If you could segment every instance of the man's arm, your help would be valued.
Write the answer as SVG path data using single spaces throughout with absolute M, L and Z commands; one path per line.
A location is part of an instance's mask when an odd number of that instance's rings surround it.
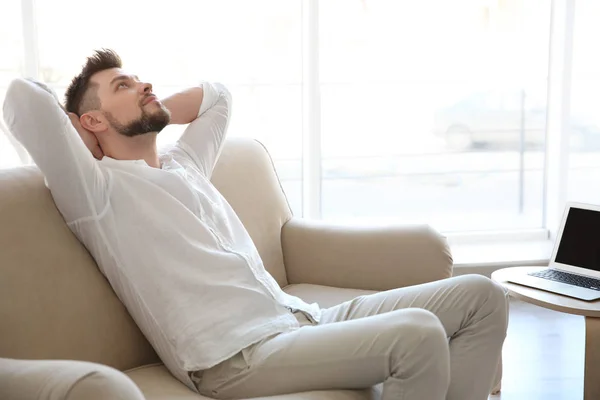
M 59 106 L 64 112 L 68 114 L 71 121 L 78 133 L 81 138 L 86 146 L 91 152 L 94 157 L 100 160 L 102 159 L 104 155 L 96 136 L 91 132 L 82 127 L 79 118 L 76 114 L 67 112 L 67 111 L 60 102 L 56 94 L 50 87 L 43 83 L 35 80 L 29 80 L 49 93 L 54 97 Z
M 7 91 L 3 108 L 4 119 L 8 128 L 16 139 L 25 147 L 46 178 L 49 187 L 58 208 L 67 222 L 99 214 L 107 202 L 106 180 L 90 151 L 84 143 L 67 115 L 51 93 L 34 83 L 23 79 L 17 79 L 11 82 Z
M 186 124 L 190 123 L 198 117 L 199 112 L 203 99 L 203 87 L 194 87 L 172 95 L 160 101 L 171 113 L 171 119 L 170 124 Z
M 171 112 L 172 123 L 190 123 L 177 143 L 178 147 L 188 155 L 207 177 L 210 176 L 220 152 L 222 144 L 226 134 L 231 112 L 231 94 L 222 84 L 204 82 L 201 87 L 189 89 L 165 99 L 163 103 Z

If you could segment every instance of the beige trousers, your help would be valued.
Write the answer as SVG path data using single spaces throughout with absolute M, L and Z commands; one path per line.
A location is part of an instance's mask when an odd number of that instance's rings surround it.
M 485 400 L 496 383 L 495 378 L 508 323 L 508 298 L 505 290 L 487 278 L 477 275 L 467 275 L 439 281 L 362 296 L 323 311 L 322 320 L 318 325 L 312 325 L 302 314 L 296 314 L 301 322 L 301 329 L 275 335 L 245 349 L 232 358 L 209 369 L 190 374 L 201 394 L 220 399 L 248 398 L 315 390 L 338 389 L 360 389 L 383 383 L 382 400 Z

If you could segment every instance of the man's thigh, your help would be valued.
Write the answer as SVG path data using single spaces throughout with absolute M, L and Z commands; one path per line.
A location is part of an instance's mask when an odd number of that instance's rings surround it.
M 438 320 L 421 310 L 403 310 L 395 313 L 374 316 L 366 319 L 319 325 L 305 325 L 297 330 L 281 334 L 250 347 L 206 374 L 199 388 L 202 394 L 218 398 L 256 397 L 316 390 L 345 389 L 364 389 L 385 381 L 391 374 L 391 359 L 407 361 L 401 364 L 412 365 L 419 343 L 423 329 L 442 330 Z
M 479 275 L 466 275 L 413 286 L 385 291 L 359 297 L 330 308 L 322 310 L 321 324 L 325 324 L 362 318 L 407 308 L 420 308 L 430 311 L 440 319 L 449 337 L 456 333 L 470 314 L 479 307 L 495 284 L 487 278 Z

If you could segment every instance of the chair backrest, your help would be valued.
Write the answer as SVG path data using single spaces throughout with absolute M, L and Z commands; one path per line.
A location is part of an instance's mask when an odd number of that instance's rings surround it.
M 72 359 L 99 362 L 123 370 L 158 361 L 156 354 L 116 296 L 89 254 L 67 227 L 57 209 L 38 169 L 32 166 L 0 170 L 0 357 L 28 359 Z M 242 139 L 229 139 L 225 145 L 212 180 L 234 208 L 249 231 L 258 248 L 266 267 L 282 286 L 287 283 L 281 247 L 280 234 L 282 225 L 292 216 L 267 152 L 257 141 Z
M 223 195 L 234 209 L 251 236 L 268 271 L 282 287 L 288 284 L 283 261 L 281 241 L 281 227 L 292 217 L 292 213 L 274 168 L 271 158 L 263 145 L 255 140 L 241 138 L 230 139 L 223 150 L 213 173 L 212 181 L 215 186 Z

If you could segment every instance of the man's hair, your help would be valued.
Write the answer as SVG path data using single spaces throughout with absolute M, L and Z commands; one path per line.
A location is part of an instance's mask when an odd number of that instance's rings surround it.
M 88 58 L 80 74 L 74 77 L 66 92 L 65 97 L 66 108 L 68 112 L 73 112 L 79 116 L 83 113 L 100 108 L 99 100 L 96 94 L 97 86 L 90 82 L 91 77 L 96 73 L 108 69 L 122 67 L 122 62 L 120 57 L 115 51 L 108 49 L 96 50 L 94 55 Z

